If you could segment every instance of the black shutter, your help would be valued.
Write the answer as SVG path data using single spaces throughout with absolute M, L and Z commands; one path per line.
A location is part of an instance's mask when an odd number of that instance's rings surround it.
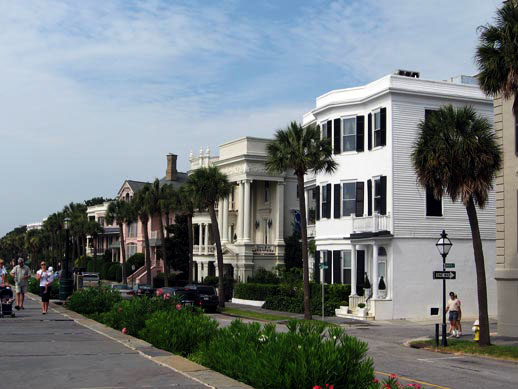
M 368 150 L 371 150 L 372 148 L 372 115 L 370 112 L 368 115 Z
M 425 122 L 427 122 L 431 116 L 434 111 L 434 110 L 425 109 Z
M 368 201 L 368 216 L 372 216 L 372 180 L 368 180 L 367 183 Z
M 381 108 L 380 110 L 381 134 L 381 146 L 385 146 L 386 144 L 386 131 L 387 125 L 386 112 L 386 108 Z
M 340 190 L 340 184 L 334 184 L 334 218 L 340 218 L 341 214 L 341 208 L 340 203 L 341 205 Z
M 316 250 L 318 251 L 315 251 L 314 268 L 314 280 L 316 283 L 320 283 L 320 251 Z
M 333 251 L 333 283 L 336 284 L 340 284 L 342 283 L 341 276 L 341 251 L 335 250 L 337 251 Z
M 331 184 L 327 184 L 326 187 L 326 213 L 325 217 L 329 219 L 330 217 L 331 219 L 331 209 L 332 193 L 331 195 L 332 186 Z
M 427 187 L 426 190 L 426 216 L 442 216 L 442 199 L 437 200 L 433 194 L 433 190 L 429 187 Z
M 356 151 L 359 152 L 363 152 L 364 150 L 365 127 L 364 123 L 365 119 L 363 115 L 361 116 L 357 116 L 356 119 Z
M 356 200 L 356 206 L 355 213 L 356 217 L 362 217 L 364 213 L 364 182 L 356 182 L 356 197 L 355 202 Z
M 332 252 L 329 250 L 327 250 L 326 259 L 327 269 L 324 270 L 324 282 L 328 284 L 332 283 L 331 282 L 331 274 L 332 268 L 331 264 L 332 260 Z
M 380 179 L 380 191 L 381 191 L 380 195 L 381 199 L 380 204 L 380 214 L 382 215 L 386 215 L 387 201 L 387 177 L 385 176 L 381 176 Z
M 357 289 L 356 293 L 363 296 L 364 272 L 365 274 L 365 251 L 363 250 L 357 250 Z
M 320 218 L 320 210 L 321 206 L 320 197 L 320 186 L 317 186 L 315 189 L 316 197 L 316 220 L 319 220 Z
M 332 140 L 332 121 L 330 120 L 328 121 L 327 122 L 326 135 L 330 143 Z
M 333 128 L 334 136 L 334 154 L 340 154 L 341 152 L 341 119 L 334 119 L 334 124 Z

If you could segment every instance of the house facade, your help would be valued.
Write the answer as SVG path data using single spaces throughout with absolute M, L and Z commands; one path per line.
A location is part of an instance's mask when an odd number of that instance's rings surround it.
M 498 334 L 504 336 L 518 336 L 518 310 L 512 308 L 516 303 L 518 296 L 518 125 L 512 111 L 514 97 L 506 100 L 500 96 L 494 100 L 495 128 L 496 134 L 503 151 L 503 168 L 499 173 L 496 184 L 496 262 L 495 277 L 497 286 L 498 302 Z
M 97 235 L 97 237 L 87 236 L 86 254 L 89 256 L 103 256 L 106 251 L 111 251 L 112 261 L 120 261 L 120 231 L 118 226 L 114 224 L 109 225 L 106 221 L 106 214 L 110 201 L 97 205 L 87 207 L 87 216 L 89 220 L 95 221 L 104 229 L 103 233 Z M 94 239 L 96 240 L 94 245 Z
M 412 148 L 418 133 L 418 123 L 443 105 L 450 104 L 457 106 L 471 105 L 483 116 L 493 120 L 492 100 L 483 94 L 472 78 L 463 77 L 446 81 L 432 81 L 420 79 L 417 72 L 399 71 L 363 86 L 332 91 L 317 98 L 315 108 L 303 116 L 303 125 L 316 124 L 320 128 L 322 136 L 330 139 L 338 166 L 334 173 L 306 177 L 305 184 L 310 236 L 314 235 L 316 250 L 311 266 L 314 279 L 319 282 L 352 284 L 349 305 L 336 311 L 339 316 L 360 315 L 357 304 L 365 303 L 369 317 L 378 319 L 429 318 L 433 308 L 442 307 L 442 282 L 432 279 L 432 271 L 442 270 L 442 259 L 434 246 L 442 230 L 446 230 L 454 245 L 446 261 L 454 263 L 458 279 L 447 282 L 447 288 L 456 292 L 462 301 L 464 317 L 478 316 L 475 264 L 469 224 L 465 208 L 461 203 L 454 203 L 447 197 L 437 200 L 432 193 L 418 184 L 410 158 Z M 495 241 L 495 194 L 491 193 L 487 207 L 478 214 L 486 262 L 490 314 L 496 314 L 496 289 L 494 281 Z M 370 290 L 364 290 L 366 277 L 371 285 Z M 320 269 L 320 263 L 325 263 L 328 269 Z
M 225 274 L 239 281 L 245 282 L 259 268 L 271 269 L 284 263 L 284 238 L 292 235 L 298 212 L 297 186 L 296 177 L 291 173 L 287 172 L 277 175 L 267 172 L 265 166 L 267 156 L 266 147 L 271 140 L 262 138 L 246 137 L 223 144 L 219 146 L 219 156 L 210 156 L 210 150 L 202 151 L 195 157 L 191 151 L 190 161 L 191 172 L 198 168 L 212 165 L 217 167 L 225 174 L 233 185 L 231 194 L 217 203 L 217 214 L 224 259 Z M 214 241 L 212 234 L 209 212 L 196 212 L 193 218 L 194 240 L 194 278 L 199 281 L 208 276 L 218 276 Z

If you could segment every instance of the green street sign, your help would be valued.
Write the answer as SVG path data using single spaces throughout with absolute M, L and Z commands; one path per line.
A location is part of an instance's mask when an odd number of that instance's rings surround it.
M 453 263 L 445 263 L 445 268 L 455 268 L 455 264 Z
M 319 268 L 324 270 L 327 269 L 328 269 L 327 263 L 323 262 L 325 263 L 320 263 Z

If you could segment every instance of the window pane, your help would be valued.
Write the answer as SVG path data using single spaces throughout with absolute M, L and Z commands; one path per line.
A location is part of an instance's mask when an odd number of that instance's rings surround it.
M 343 216 L 350 216 L 350 215 L 355 213 L 355 200 L 347 200 L 343 202 L 343 207 L 344 211 L 343 212 Z
M 386 279 L 386 262 L 378 262 L 378 277 L 384 276 L 383 277 L 385 281 Z
M 380 121 L 380 117 L 381 115 L 379 111 L 374 114 L 374 130 L 379 129 L 381 128 Z
M 352 151 L 356 150 L 356 118 L 349 118 L 347 119 L 343 119 L 343 151 Z
M 356 136 L 354 135 L 352 136 L 344 136 L 343 139 L 343 151 L 355 151 L 356 149 Z
M 381 130 L 376 130 L 374 133 L 374 146 L 376 147 L 381 145 Z
M 344 135 L 355 135 L 356 131 L 356 119 L 354 118 L 348 118 L 350 119 L 345 119 L 343 120 L 344 130 Z
M 351 251 L 345 250 L 346 251 L 342 251 L 342 255 L 344 259 L 344 269 L 350 269 L 351 267 Z
M 342 185 L 343 207 L 343 216 L 349 216 L 355 212 L 355 206 L 356 200 L 355 202 L 356 183 L 345 183 Z
M 327 136 L 327 122 L 321 125 L 322 131 L 322 139 L 326 138 Z

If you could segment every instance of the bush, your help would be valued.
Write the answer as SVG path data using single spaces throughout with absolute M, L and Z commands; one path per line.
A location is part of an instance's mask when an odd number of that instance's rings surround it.
M 280 280 L 279 278 L 274 272 L 266 270 L 263 268 L 259 268 L 255 273 L 253 277 L 248 277 L 248 283 L 265 284 L 278 284 Z
M 245 324 L 236 320 L 229 327 L 220 329 L 209 345 L 196 354 L 193 359 L 205 366 L 228 376 L 233 377 L 256 388 L 311 388 L 318 384 L 325 388 L 327 384 L 342 388 L 368 388 L 372 383 L 374 376 L 373 361 L 366 356 L 368 344 L 346 334 L 342 328 L 329 328 L 329 337 L 325 337 L 325 327 L 319 324 L 292 321 L 288 323 L 288 333 L 277 333 L 273 324 L 266 324 L 263 329 L 259 323 Z
M 136 271 L 140 268 L 145 265 L 145 255 L 142 253 L 136 253 L 127 259 L 126 264 L 126 275 L 130 275 L 133 273 L 132 266 L 135 265 L 135 271 Z
M 267 297 L 277 295 L 279 294 L 279 286 L 277 285 L 260 284 L 252 283 L 241 283 L 236 285 L 234 292 L 234 296 L 237 298 L 251 300 L 256 300 L 263 301 L 267 299 Z
M 152 314 L 150 318 L 146 320 L 144 329 L 139 333 L 139 337 L 150 343 L 154 346 L 183 356 L 187 356 L 198 350 L 202 346 L 206 347 L 210 341 L 216 334 L 218 327 L 218 323 L 213 319 L 205 315 L 198 311 L 193 312 L 188 309 L 183 308 L 179 310 L 175 309 L 166 311 L 159 311 Z
M 79 290 L 73 293 L 67 301 L 65 306 L 69 309 L 82 314 L 95 314 L 110 311 L 115 304 L 121 301 L 121 297 L 119 292 L 106 288 L 101 287 L 99 288 L 87 288 Z

